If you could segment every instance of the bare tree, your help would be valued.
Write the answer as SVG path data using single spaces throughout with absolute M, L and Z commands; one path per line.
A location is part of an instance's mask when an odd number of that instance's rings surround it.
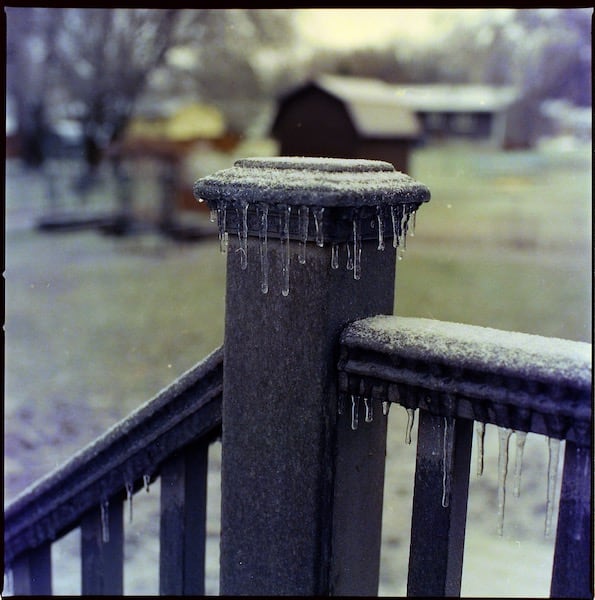
M 119 137 L 129 120 L 136 102 L 144 90 L 149 76 L 164 61 L 165 55 L 172 42 L 177 10 L 131 9 L 60 9 L 62 16 L 61 26 L 54 41 L 54 60 L 52 73 L 56 87 L 62 92 L 66 101 L 78 110 L 78 117 L 83 125 L 86 160 L 91 174 L 99 163 L 104 150 L 109 143 Z
M 216 104 L 225 114 L 229 128 L 242 133 L 247 129 L 267 101 L 274 97 L 278 81 L 278 72 L 292 68 L 291 48 L 294 37 L 291 10 L 227 9 L 195 10 L 181 10 L 177 34 L 177 45 L 193 53 L 195 61 L 177 73 L 177 79 L 202 100 Z
M 52 42 L 60 25 L 59 15 L 55 12 L 48 13 L 45 9 L 6 7 L 7 21 L 7 54 L 6 89 L 13 99 L 16 110 L 16 119 L 21 141 L 21 153 L 26 166 L 39 167 L 43 163 L 46 152 L 43 144 L 47 139 L 47 101 L 50 82 L 49 68 L 54 58 Z

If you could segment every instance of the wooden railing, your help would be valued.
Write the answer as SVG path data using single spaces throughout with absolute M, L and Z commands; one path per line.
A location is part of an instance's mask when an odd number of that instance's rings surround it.
M 551 437 L 552 454 L 556 455 L 558 440 L 566 440 L 563 477 L 551 587 L 552 597 L 591 597 L 593 592 L 591 510 L 591 411 L 592 397 L 590 344 L 430 320 L 395 317 L 377 317 L 353 323 L 343 332 L 339 370 L 341 412 L 357 427 L 373 409 L 394 402 L 408 409 L 412 426 L 413 411 L 419 409 L 418 439 L 408 580 L 408 596 L 459 595 L 461 582 L 470 463 L 474 421 L 478 423 L 479 457 L 483 461 L 483 429 L 488 422 L 501 429 L 500 485 L 498 502 L 499 520 L 504 518 L 508 442 L 512 432 L 533 432 Z M 554 482 L 549 491 L 546 527 L 552 522 Z M 554 478 L 558 463 L 552 461 L 550 468 Z
M 126 499 L 161 476 L 160 544 L 168 550 L 160 553 L 160 594 L 204 594 L 204 569 L 207 460 L 209 444 L 221 434 L 222 353 L 220 348 L 62 466 L 20 494 L 6 509 L 4 524 L 5 569 L 12 571 L 14 594 L 51 594 L 51 544 L 77 527 L 81 528 L 82 594 L 123 594 L 123 504 Z

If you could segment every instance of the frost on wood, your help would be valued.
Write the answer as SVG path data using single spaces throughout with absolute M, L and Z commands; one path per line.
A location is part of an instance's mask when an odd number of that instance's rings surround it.
M 548 466 L 545 535 L 551 534 L 555 506 L 560 440 L 570 440 L 580 448 L 591 444 L 591 344 L 427 319 L 387 316 L 377 316 L 354 322 L 343 331 L 340 364 L 340 389 L 342 393 L 356 386 L 386 389 L 386 398 L 379 396 L 378 401 L 398 402 L 409 410 L 416 407 L 444 417 L 442 506 L 448 498 L 448 435 L 450 421 L 457 417 L 476 420 L 477 450 L 477 474 L 482 475 L 486 423 L 496 424 L 499 438 L 498 473 L 497 532 L 503 536 L 506 500 L 509 488 L 515 497 L 520 496 L 523 454 L 528 431 L 547 436 L 549 456 Z M 509 443 L 513 438 L 515 454 L 513 468 L 509 468 Z
M 430 194 L 428 189 L 408 176 L 395 170 L 391 164 L 383 161 L 296 157 L 274 157 L 270 158 L 249 158 L 236 161 L 233 167 L 200 179 L 194 184 L 194 194 L 197 199 L 203 199 L 208 202 L 231 201 L 263 202 L 320 207 L 343 207 L 366 206 L 374 207 L 381 201 L 389 204 L 404 203 L 421 203 L 429 200 Z
M 392 236 L 392 247 L 400 248 L 399 260 L 404 250 L 407 234 L 413 235 L 415 211 L 431 197 L 427 188 L 383 161 L 291 157 L 243 158 L 231 167 L 195 182 L 194 193 L 199 202 L 207 202 L 211 211 L 211 220 L 217 220 L 221 252 L 227 252 L 230 236 L 237 236 L 242 270 L 248 261 L 246 240 L 248 236 L 260 237 L 261 290 L 268 293 L 268 274 L 267 245 L 270 239 L 278 238 L 283 248 L 283 296 L 289 295 L 290 261 L 296 245 L 298 263 L 305 266 L 308 241 L 319 247 L 331 246 L 330 268 L 338 270 L 341 254 L 345 255 L 345 266 L 357 281 L 361 276 L 362 241 L 374 239 L 379 252 L 385 250 L 385 236 Z
M 381 352 L 393 352 L 401 356 L 455 367 L 509 376 L 583 387 L 591 389 L 591 344 L 515 332 L 502 331 L 490 328 L 418 318 L 390 316 L 378 316 L 359 321 L 349 326 L 344 333 L 342 340 L 344 344 L 357 343 L 358 347 Z

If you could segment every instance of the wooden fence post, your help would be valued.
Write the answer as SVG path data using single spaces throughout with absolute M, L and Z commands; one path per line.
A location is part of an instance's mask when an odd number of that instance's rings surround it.
M 224 370 L 222 457 L 221 593 L 257 595 L 377 594 L 378 585 L 386 432 L 386 421 L 379 406 L 372 416 L 370 400 L 359 397 L 338 416 L 337 382 L 338 341 L 341 330 L 349 321 L 393 310 L 395 255 L 392 240 L 394 222 L 396 242 L 403 237 L 410 214 L 429 197 L 428 189 L 380 161 L 290 158 L 239 160 L 234 167 L 197 181 L 194 196 L 206 200 L 217 213 L 222 247 L 228 252 Z M 384 241 L 384 231 L 388 237 L 385 251 L 376 250 Z

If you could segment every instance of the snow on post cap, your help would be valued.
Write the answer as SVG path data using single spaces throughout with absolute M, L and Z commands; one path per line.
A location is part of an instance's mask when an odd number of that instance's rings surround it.
M 403 204 L 420 204 L 430 199 L 430 193 L 427 187 L 395 169 L 390 163 L 384 161 L 303 157 L 277 157 L 239 159 L 232 168 L 222 170 L 198 180 L 194 186 L 194 197 L 210 202 L 264 202 L 278 204 L 339 208 Z
M 484 327 L 419 318 L 388 316 L 378 316 L 357 321 L 346 328 L 342 336 L 342 343 L 379 352 L 389 352 L 408 358 L 443 364 L 464 369 L 471 369 L 501 375 L 569 385 L 583 389 L 590 390 L 592 366 L 591 344 L 568 340 L 515 332 L 502 331 Z
M 248 168 L 297 169 L 304 169 L 331 172 L 359 172 L 382 171 L 395 171 L 393 165 L 385 161 L 361 159 L 345 159 L 314 157 L 296 157 L 277 156 L 273 157 L 260 157 L 240 159 L 235 162 L 233 166 Z

